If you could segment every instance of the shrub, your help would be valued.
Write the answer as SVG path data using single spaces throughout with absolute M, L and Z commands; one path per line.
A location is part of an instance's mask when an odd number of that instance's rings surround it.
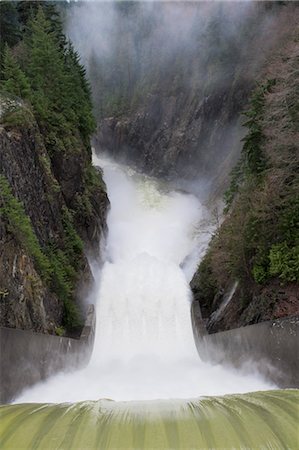
M 44 252 L 41 248 L 32 226 L 30 219 L 27 215 L 21 202 L 16 199 L 12 193 L 8 181 L 4 176 L 0 176 L 0 212 L 6 220 L 8 229 L 15 237 L 33 259 L 35 264 L 36 269 L 42 278 L 63 302 L 64 306 L 64 324 L 70 328 L 78 327 L 82 324 L 79 312 L 73 300 L 73 289 L 76 279 L 76 269 L 80 260 L 79 256 L 82 254 L 83 244 L 73 226 L 70 212 L 65 208 L 63 212 L 63 221 L 65 232 L 65 250 L 57 248 L 53 243 Z
M 1 175 L 0 178 L 0 190 L 1 206 L 0 210 L 7 221 L 9 230 L 24 247 L 33 258 L 35 262 L 38 271 L 43 279 L 47 281 L 50 279 L 52 272 L 48 259 L 42 251 L 37 238 L 34 232 L 30 219 L 26 214 L 23 205 L 13 196 L 7 179 Z
M 28 126 L 33 123 L 30 121 L 30 117 L 28 116 L 28 112 L 23 108 L 19 107 L 12 111 L 10 111 L 4 114 L 1 121 L 5 127 L 13 127 Z
M 264 266 L 256 264 L 255 266 L 254 264 L 252 271 L 254 280 L 259 284 L 262 284 L 267 280 L 268 276 L 268 272 L 266 268 Z
M 277 244 L 272 245 L 269 256 L 270 262 L 270 274 L 278 276 L 285 281 L 299 281 L 299 246 L 298 244 L 293 247 L 289 247 L 284 241 L 283 243 Z

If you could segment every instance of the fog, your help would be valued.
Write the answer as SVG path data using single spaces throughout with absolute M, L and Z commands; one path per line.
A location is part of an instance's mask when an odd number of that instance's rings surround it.
M 282 7 L 274 2 L 79 2 L 70 7 L 67 16 L 67 32 L 81 56 L 91 83 L 95 111 L 101 131 L 103 118 L 114 117 L 118 124 L 113 135 L 119 149 L 111 148 L 104 139 L 99 143 L 98 152 L 107 146 L 109 153 L 114 152 L 114 158 L 127 160 L 148 173 L 182 178 L 197 179 L 199 173 L 214 180 L 211 186 L 224 185 L 228 173 L 239 157 L 242 145 L 240 141 L 244 134 L 240 114 L 247 106 L 249 95 L 263 69 L 267 57 L 289 27 L 291 16 L 291 7 Z

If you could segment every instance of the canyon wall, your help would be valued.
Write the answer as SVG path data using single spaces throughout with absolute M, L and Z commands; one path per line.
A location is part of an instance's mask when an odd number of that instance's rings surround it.
M 71 323 L 67 324 L 68 314 L 77 322 L 75 307 L 84 314 L 86 291 L 91 288 L 93 277 L 85 254 L 92 254 L 93 258 L 99 257 L 100 240 L 105 232 L 108 201 L 104 184 L 99 173 L 92 174 L 98 183 L 89 190 L 85 177 L 91 169 L 91 155 L 82 149 L 76 149 L 67 155 L 60 155 L 59 160 L 51 161 L 45 147 L 43 137 L 33 117 L 31 123 L 19 126 L 11 125 L 3 120 L 0 130 L 0 147 L 1 184 L 0 205 L 1 209 L 0 230 L 1 251 L 0 256 L 0 282 L 1 326 L 25 329 L 48 333 L 59 333 L 62 328 L 72 327 Z M 68 280 L 60 279 L 66 276 L 61 267 L 73 264 L 74 271 Z M 78 201 L 83 198 L 90 203 L 89 209 L 84 209 Z M 70 295 L 64 291 L 64 283 L 71 283 Z M 52 276 L 56 269 L 56 279 Z M 47 267 L 50 260 L 51 268 Z
M 175 180 L 184 187 L 199 192 L 196 181 L 204 178 L 210 196 L 220 195 L 228 185 L 228 174 L 238 160 L 242 146 L 241 140 L 246 132 L 242 126 L 244 119 L 240 114 L 246 107 L 255 84 L 270 56 L 287 38 L 291 23 L 295 24 L 294 17 L 295 5 L 266 4 L 252 3 L 246 5 L 233 3 L 221 4 L 194 3 L 180 4 L 139 5 L 134 3 L 123 6 L 94 6 L 75 9 L 69 21 L 70 33 L 85 61 L 92 87 L 98 121 L 98 129 L 93 144 L 97 152 L 107 152 L 119 160 L 125 160 L 152 175 Z M 80 26 L 89 43 L 88 50 L 77 34 Z M 105 39 L 107 32 L 111 33 L 111 45 Z M 97 12 L 97 22 L 94 18 L 93 7 Z M 115 24 L 121 24 L 119 31 L 115 30 Z M 101 21 L 101 10 L 105 20 Z
M 209 332 L 215 332 L 298 314 L 299 310 L 299 231 L 298 177 L 299 157 L 298 134 L 299 125 L 298 56 L 298 31 L 299 17 L 297 13 L 296 19 L 297 27 L 293 28 L 288 39 L 269 61 L 260 84 L 252 95 L 247 114 L 247 131 L 240 160 L 234 171 L 229 189 L 226 193 L 226 211 L 223 222 L 211 242 L 207 253 L 200 265 L 191 283 L 195 300 L 199 302 Z

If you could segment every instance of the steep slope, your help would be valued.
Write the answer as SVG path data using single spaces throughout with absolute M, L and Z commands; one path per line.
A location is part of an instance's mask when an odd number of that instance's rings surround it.
M 96 174 L 91 166 L 90 156 L 79 149 L 65 159 L 68 170 L 63 171 L 64 165 L 59 166 L 59 182 L 55 176 L 42 136 L 31 112 L 26 110 L 27 118 L 31 113 L 31 123 L 12 125 L 6 122 L 4 116 L 0 130 L 0 148 L 1 186 L 0 199 L 1 215 L 0 292 L 1 308 L 1 325 L 47 332 L 53 332 L 61 327 L 72 328 L 80 325 L 80 312 L 83 298 L 92 282 L 92 276 L 83 248 L 88 252 L 92 251 L 93 256 L 99 255 L 99 241 L 105 229 L 105 220 L 108 203 L 105 187 L 100 174 Z M 74 207 L 74 198 L 85 196 L 90 205 L 88 212 Z M 89 186 L 84 174 L 92 174 L 94 186 Z
M 5 26 L 1 31 L 2 43 L 1 47 L 0 140 L 0 287 L 1 325 L 52 333 L 74 332 L 80 327 L 86 304 L 85 298 L 93 280 L 86 255 L 99 259 L 100 240 L 106 228 L 106 212 L 109 204 L 101 174 L 92 166 L 90 140 L 94 127 L 89 86 L 85 78 L 85 70 L 71 44 L 66 41 L 55 5 L 48 2 L 22 2 L 13 4 L 5 2 L 1 4 Z
M 299 313 L 299 205 L 298 201 L 299 183 L 298 175 L 299 163 L 299 132 L 298 49 L 298 26 L 290 40 L 271 61 L 264 73 L 262 82 L 251 98 L 250 108 L 246 113 L 248 131 L 244 141 L 241 159 L 234 171 L 230 188 L 226 195 L 228 211 L 222 225 L 214 237 L 207 253 L 191 283 L 195 298 L 199 303 L 210 332 L 227 329 Z

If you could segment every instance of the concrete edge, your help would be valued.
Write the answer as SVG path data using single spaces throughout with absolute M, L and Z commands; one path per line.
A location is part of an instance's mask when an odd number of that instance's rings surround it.
M 280 388 L 299 388 L 299 345 L 298 341 L 299 327 L 299 316 L 293 316 L 275 320 L 263 322 L 243 327 L 211 334 L 208 334 L 201 315 L 200 306 L 197 301 L 193 301 L 191 308 L 191 315 L 193 332 L 197 350 L 201 359 L 216 364 L 223 364 L 232 366 L 239 369 L 243 367 L 246 372 L 257 372 L 261 374 Z
M 84 327 L 78 339 L 38 333 L 27 330 L 0 327 L 0 380 L 1 384 L 0 391 L 0 403 L 7 403 L 12 401 L 25 389 L 61 371 L 73 370 L 87 365 L 91 356 L 95 335 L 96 318 L 94 305 L 89 305 Z

